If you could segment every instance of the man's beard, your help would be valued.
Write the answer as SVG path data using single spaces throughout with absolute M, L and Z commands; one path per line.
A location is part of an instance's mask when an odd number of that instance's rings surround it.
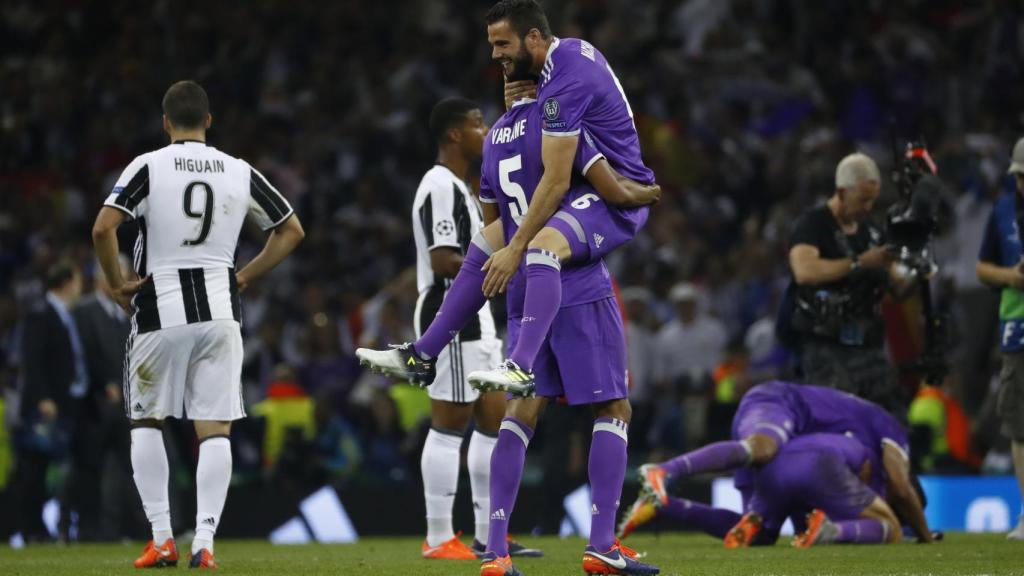
M 530 71 L 532 63 L 532 57 L 523 44 L 519 53 L 512 60 L 512 71 L 508 76 L 507 80 L 511 82 L 525 80 L 537 81 L 538 76 Z

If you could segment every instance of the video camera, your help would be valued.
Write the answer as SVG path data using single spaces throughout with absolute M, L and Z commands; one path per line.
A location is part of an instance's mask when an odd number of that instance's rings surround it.
M 921 279 L 920 285 L 924 323 L 924 349 L 916 360 L 908 363 L 903 367 L 923 376 L 926 381 L 935 384 L 941 382 L 949 370 L 946 355 L 953 342 L 948 315 L 940 304 L 937 310 L 932 300 L 929 279 L 938 269 L 932 250 L 933 236 L 947 226 L 952 217 L 952 210 L 943 184 L 937 175 L 937 168 L 923 142 L 913 141 L 907 143 L 901 159 L 894 139 L 894 165 L 892 178 L 897 190 L 897 200 L 887 213 L 887 237 L 898 262 L 906 268 L 907 273 Z
M 907 268 L 910 274 L 926 278 L 937 271 L 938 267 L 932 254 L 931 241 L 936 232 L 944 225 L 948 215 L 948 206 L 945 202 L 943 184 L 936 174 L 937 168 L 924 144 L 918 140 L 906 143 L 903 159 L 899 158 L 897 149 L 894 145 L 894 164 L 892 180 L 897 190 L 897 200 L 887 213 L 887 235 L 898 262 Z

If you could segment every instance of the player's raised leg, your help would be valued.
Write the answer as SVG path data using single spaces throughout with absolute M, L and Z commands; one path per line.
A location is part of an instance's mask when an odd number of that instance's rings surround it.
M 429 386 L 436 376 L 435 360 L 444 348 L 480 310 L 488 302 L 481 289 L 484 273 L 481 269 L 494 249 L 503 245 L 501 221 L 495 221 L 474 236 L 463 261 L 434 319 L 416 342 L 393 346 L 387 350 L 357 349 L 356 354 L 361 363 L 391 376 L 422 386 Z
M 540 231 L 531 243 L 525 259 L 526 287 L 522 326 L 518 341 L 507 360 L 494 369 L 474 372 L 469 375 L 470 384 L 481 390 L 500 390 L 519 396 L 531 395 L 535 387 L 535 379 L 532 371 L 537 354 L 549 331 L 562 302 L 561 262 L 569 260 L 572 254 L 569 243 L 560 231 L 554 228 L 546 227 Z

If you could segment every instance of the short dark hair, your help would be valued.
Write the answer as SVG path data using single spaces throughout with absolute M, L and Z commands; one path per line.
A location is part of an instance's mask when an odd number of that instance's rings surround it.
M 434 141 L 439 144 L 445 142 L 447 131 L 465 118 L 469 112 L 480 107 L 476 102 L 463 98 L 454 97 L 441 100 L 434 106 L 429 119 L 429 128 L 430 134 Z
M 207 94 L 201 85 L 192 80 L 183 80 L 175 83 L 170 86 L 163 97 L 162 104 L 163 113 L 168 119 L 171 125 L 177 128 L 187 129 L 204 128 L 209 111 L 209 102 Z
M 73 263 L 65 259 L 61 259 L 49 267 L 46 271 L 44 284 L 47 290 L 56 290 L 62 288 L 74 278 L 77 270 Z
M 531 29 L 536 28 L 544 39 L 551 37 L 551 30 L 544 10 L 536 0 L 500 0 L 486 13 L 485 20 L 487 25 L 491 25 L 503 20 L 508 20 L 511 28 L 521 37 L 525 37 Z

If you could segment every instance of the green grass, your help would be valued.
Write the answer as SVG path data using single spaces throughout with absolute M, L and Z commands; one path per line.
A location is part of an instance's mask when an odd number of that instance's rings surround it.
M 651 535 L 639 533 L 627 542 L 647 554 L 647 560 L 661 568 L 664 575 L 831 574 L 896 574 L 900 575 L 993 574 L 1024 574 L 1024 543 L 1006 541 L 1003 534 L 983 535 L 948 534 L 945 541 L 933 545 L 837 546 L 805 550 L 791 549 L 787 540 L 774 547 L 724 551 L 720 542 L 702 535 L 682 534 Z M 390 576 L 431 575 L 478 575 L 476 562 L 425 561 L 419 558 L 419 538 L 368 538 L 355 545 L 272 546 L 262 541 L 222 541 L 217 543 L 217 557 L 223 574 L 348 575 Z M 131 562 L 141 549 L 141 545 L 107 545 L 39 546 L 16 550 L 0 546 L 0 573 L 4 575 L 101 575 L 134 573 Z M 584 542 L 578 539 L 526 538 L 522 541 L 544 548 L 547 558 L 518 560 L 517 566 L 527 576 L 581 575 L 580 560 Z M 183 560 L 177 570 L 184 570 L 187 563 Z

